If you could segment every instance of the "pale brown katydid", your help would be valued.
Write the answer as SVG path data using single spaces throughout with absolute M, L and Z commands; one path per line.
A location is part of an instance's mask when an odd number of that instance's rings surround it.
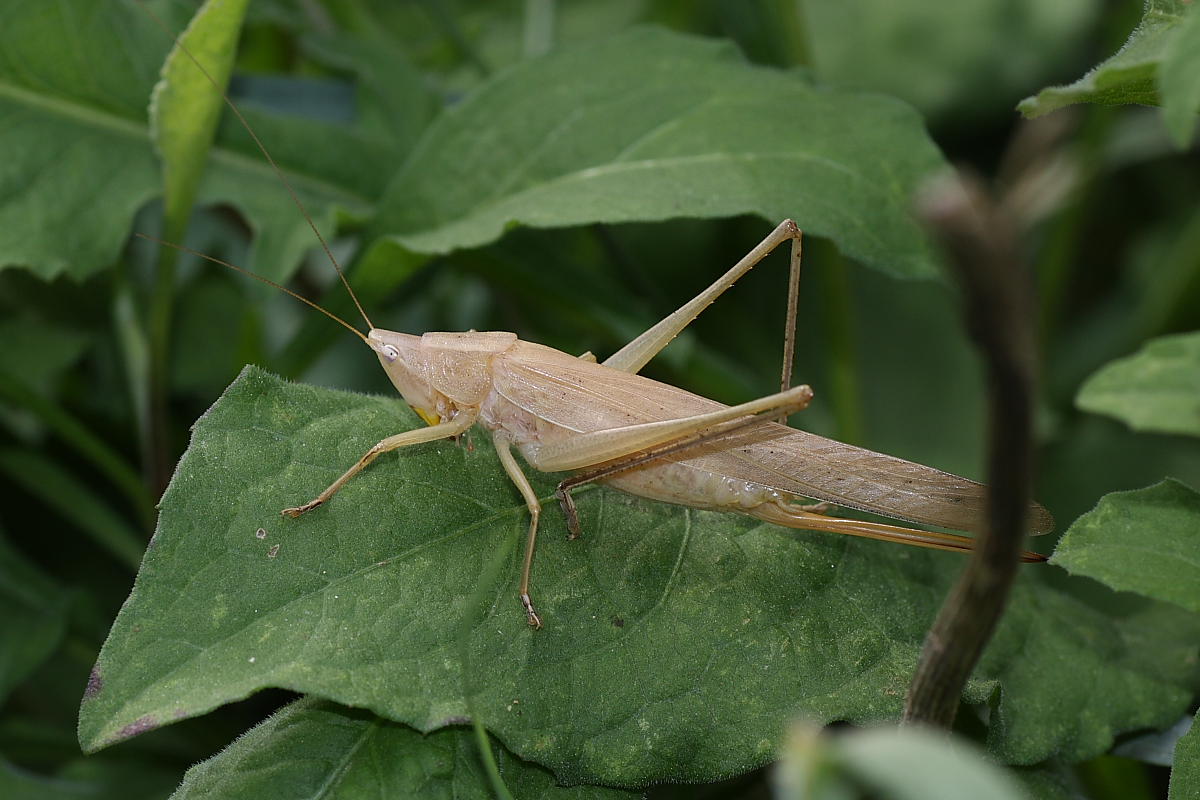
M 967 537 L 826 515 L 826 502 L 911 522 L 964 530 L 976 527 L 983 518 L 986 486 L 935 469 L 800 431 L 771 420 L 805 408 L 813 396 L 809 386 L 789 387 L 800 271 L 801 231 L 787 219 L 716 282 L 600 364 L 589 353 L 578 357 L 501 332 L 429 333 L 419 336 L 374 328 L 355 297 L 354 301 L 370 329 L 367 335 L 308 300 L 272 283 L 352 330 L 372 349 L 395 388 L 429 426 L 398 433 L 377 443 L 316 498 L 281 513 L 295 518 L 322 505 L 379 455 L 399 448 L 460 436 L 476 424 L 490 432 L 503 467 L 525 501 L 530 519 L 518 594 L 531 626 L 542 626 L 528 590 L 542 505 L 511 450 L 518 450 L 528 465 L 541 471 L 576 473 L 560 483 L 556 493 L 574 539 L 581 527 L 569 492 L 578 485 L 595 481 L 651 499 L 699 508 L 740 512 L 787 527 L 849 534 L 944 550 L 968 551 L 973 541 Z M 731 407 L 638 375 L 642 367 L 734 282 L 784 241 L 792 246 L 782 388 L 777 394 Z M 351 289 L 324 239 L 285 176 L 227 95 L 225 100 L 261 150 L 299 207 L 352 297 Z M 1043 507 L 1033 502 L 1029 509 L 1029 528 L 1036 533 L 1049 532 L 1054 522 Z M 1023 561 L 1044 561 L 1040 554 L 1024 552 Z M 178 44 L 200 70 L 208 74 L 184 45 Z M 195 253 L 244 273 L 240 267 Z

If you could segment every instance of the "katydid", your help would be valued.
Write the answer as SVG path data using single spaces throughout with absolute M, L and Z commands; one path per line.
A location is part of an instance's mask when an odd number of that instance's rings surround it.
M 961 530 L 976 528 L 982 521 L 987 490 L 982 484 L 928 467 L 790 428 L 781 423 L 789 413 L 806 408 L 813 395 L 808 385 L 789 387 L 800 271 L 801 230 L 788 219 L 709 287 L 599 364 L 590 354 L 575 356 L 501 332 L 428 333 L 418 336 L 373 327 L 326 242 L 287 179 L 227 95 L 226 102 L 255 141 L 311 227 L 368 326 L 366 334 L 303 297 L 231 264 L 198 254 L 276 286 L 351 329 L 375 354 L 394 386 L 428 427 L 400 432 L 377 443 L 317 497 L 281 513 L 296 518 L 328 502 L 354 476 L 384 452 L 459 436 L 477 425 L 490 433 L 503 468 L 522 497 L 530 516 L 518 593 L 530 626 L 543 625 L 530 596 L 531 571 L 542 505 L 513 451 L 519 452 L 526 465 L 540 471 L 575 473 L 561 482 L 556 493 L 573 539 L 582 529 L 570 492 L 583 483 L 598 482 L 635 495 L 696 508 L 738 512 L 787 527 L 847 534 L 943 550 L 969 551 L 973 543 L 968 537 L 827 515 L 829 503 L 907 521 Z M 710 304 L 770 252 L 787 241 L 792 246 L 782 391 L 732 408 L 637 373 Z M 1034 534 L 1050 531 L 1054 521 L 1041 504 L 1030 504 L 1027 524 Z M 1023 561 L 1044 561 L 1040 554 L 1025 551 Z M 199 69 L 208 74 L 182 43 L 178 43 Z

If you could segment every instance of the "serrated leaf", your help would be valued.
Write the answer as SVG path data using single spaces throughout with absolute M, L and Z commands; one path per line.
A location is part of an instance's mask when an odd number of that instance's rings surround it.
M 1188 48 L 1196 35 L 1185 30 L 1195 26 L 1185 20 L 1196 15 L 1190 0 L 1146 0 L 1142 19 L 1120 50 L 1072 84 L 1047 88 L 1021 102 L 1017 109 L 1027 117 L 1036 117 L 1075 103 L 1091 103 L 1109 105 L 1132 104 L 1163 105 L 1160 69 L 1167 67 L 1172 107 L 1180 103 L 1193 102 L 1189 111 L 1193 118 L 1200 107 L 1196 77 L 1184 73 L 1195 57 L 1194 52 L 1181 52 L 1175 48 Z M 1168 116 L 1176 140 L 1182 128 L 1180 110 L 1174 107 Z M 1187 36 L 1181 42 L 1179 34 Z
M 212 758 L 189 769 L 173 800 L 320 797 L 330 800 L 365 797 L 396 798 L 493 798 L 471 731 L 458 728 L 426 735 L 371 714 L 314 698 L 305 698 L 290 704 Z M 592 786 L 558 787 L 549 772 L 518 760 L 501 749 L 497 759 L 500 775 L 515 798 L 534 800 L 632 800 L 641 794 Z
M 1053 562 L 1073 573 L 1094 578 L 1117 590 L 1134 592 L 1200 613 L 1200 511 L 1200 493 L 1175 480 L 1169 479 L 1145 489 L 1112 493 L 1102 498 L 1095 509 L 1076 520 L 1060 541 L 1052 558 Z
M 830 535 L 786 532 L 739 515 L 697 511 L 639 500 L 606 488 L 579 493 L 583 539 L 570 542 L 552 499 L 555 477 L 529 471 L 535 489 L 546 504 L 532 586 L 547 628 L 530 631 L 515 596 L 527 512 L 485 437 L 477 432 L 470 447 L 438 442 L 383 457 L 326 506 L 298 520 L 281 520 L 277 510 L 311 498 L 379 439 L 419 423 L 400 402 L 292 384 L 249 367 L 196 426 L 192 443 L 163 499 L 161 521 L 136 583 L 96 663 L 97 686 L 81 707 L 80 739 L 89 751 L 274 685 L 316 694 L 427 730 L 453 725 L 472 712 L 518 756 L 550 767 L 564 780 L 635 786 L 657 780 L 708 780 L 758 766 L 772 757 L 786 722 L 799 712 L 817 720 L 872 720 L 897 715 L 928 624 L 962 562 L 953 556 Z M 1030 578 L 1024 580 L 970 695 L 981 700 L 1001 688 L 994 750 L 1021 762 L 1092 756 L 1110 746 L 1114 732 L 1176 720 L 1190 697 L 1184 665 L 1196 650 L 1180 627 L 1113 620 Z M 465 644 L 456 633 L 478 591 L 492 600 L 484 618 L 468 617 Z M 506 563 L 498 583 L 479 582 L 497 557 Z
M 1161 337 L 1150 341 L 1137 354 L 1111 362 L 1089 377 L 1079 390 L 1075 403 L 1083 410 L 1117 417 L 1136 430 L 1185 434 L 1200 436 L 1200 331 Z
M 151 147 L 145 108 L 158 66 L 171 41 L 142 9 L 128 0 L 66 0 L 54 3 L 25 4 L 7 0 L 0 42 L 5 58 L 0 61 L 0 145 L 9 167 L 0 173 L 0 266 L 22 266 L 47 279 L 63 273 L 81 279 L 112 264 L 127 236 L 134 213 L 161 191 L 158 168 Z M 312 246 L 311 234 L 268 167 L 256 155 L 250 158 L 220 145 L 213 152 L 209 171 L 199 189 L 200 203 L 228 202 L 244 210 L 251 226 L 264 234 L 256 244 L 256 256 L 267 268 L 260 271 L 278 279 L 290 273 L 300 252 Z M 353 135 L 326 125 L 321 130 L 277 118 L 259 126 L 317 221 L 327 226 L 339 209 L 366 217 L 371 188 L 349 182 L 345 154 L 358 143 Z M 157 9 L 174 31 L 182 26 L 179 3 Z M 286 143 L 277 132 L 287 130 Z
M 23 557 L 0 534 L 0 704 L 11 690 L 25 679 L 55 649 L 65 630 L 70 595 Z
M 943 733 L 917 727 L 889 728 L 844 731 L 820 735 L 813 729 L 801 728 L 793 732 L 776 768 L 777 800 L 841 800 L 862 795 L 856 789 L 885 800 L 957 800 L 968 797 L 977 800 L 1023 800 L 1026 796 L 1014 778 L 964 741 Z
M 554 227 L 588 224 L 756 214 L 774 223 L 791 216 L 807 231 L 834 239 L 844 253 L 897 276 L 929 276 L 936 272 L 926 240 L 909 207 L 918 183 L 946 165 L 913 109 L 887 97 L 818 90 L 798 75 L 749 65 L 731 45 L 642 27 L 605 40 L 517 65 L 494 78 L 434 122 L 381 202 L 375 230 L 412 251 L 436 253 L 490 243 L 511 226 Z
M 1169 800 L 1200 800 L 1200 727 L 1193 721 L 1191 729 L 1178 741 L 1175 751 L 1175 758 L 1170 777 Z

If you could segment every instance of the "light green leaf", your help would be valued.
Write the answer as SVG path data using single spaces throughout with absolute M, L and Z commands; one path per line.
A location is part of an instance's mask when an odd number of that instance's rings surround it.
M 834 239 L 844 253 L 898 276 L 929 276 L 936 272 L 927 243 L 909 208 L 918 183 L 946 165 L 914 110 L 886 97 L 820 91 L 795 74 L 749 65 L 732 46 L 644 27 L 602 41 L 517 65 L 497 76 L 433 123 L 381 202 L 375 230 L 412 251 L 438 253 L 490 243 L 515 224 L 540 227 L 756 214 L 773 223 L 793 216 L 806 231 Z
M 815 729 L 803 728 L 795 730 L 784 749 L 776 772 L 777 800 L 841 800 L 862 795 L 856 789 L 885 800 L 1024 800 L 1025 794 L 1016 780 L 965 742 L 948 734 L 914 727 L 896 728 L 889 727 L 819 734 Z
M 135 585 L 100 655 L 95 672 L 102 689 L 85 698 L 80 715 L 80 740 L 89 751 L 273 686 L 314 693 L 427 731 L 456 724 L 472 712 L 518 756 L 551 767 L 562 780 L 629 786 L 664 780 L 709 780 L 755 767 L 772 758 L 786 723 L 799 712 L 818 720 L 876 720 L 898 714 L 928 626 L 962 560 L 949 555 L 823 534 L 785 531 L 736 514 L 697 511 L 636 499 L 607 488 L 578 493 L 584 537 L 570 542 L 553 500 L 554 477 L 531 471 L 530 479 L 545 505 L 532 588 L 547 628 L 530 631 L 515 595 L 527 512 L 484 435 L 474 434 L 470 446 L 437 442 L 382 457 L 327 505 L 297 520 L 279 518 L 279 510 L 311 498 L 380 438 L 420 424 L 400 402 L 286 383 L 249 367 L 196 426 L 192 443 L 163 499 L 160 524 Z M 1020 763 L 1088 757 L 1108 749 L 1116 732 L 1173 722 L 1189 701 L 1194 642 L 1178 619 L 1114 620 L 1027 575 L 967 697 L 979 703 L 1000 690 L 992 749 Z M 481 589 L 490 600 L 487 616 L 467 619 L 466 663 L 457 634 L 472 595 Z M 497 584 L 479 580 L 497 557 L 507 563 Z
M 1102 498 L 1095 509 L 1076 520 L 1060 541 L 1051 560 L 1072 573 L 1094 578 L 1117 590 L 1134 592 L 1200 613 L 1200 493 L 1174 480 L 1169 479 L 1145 489 L 1111 493 Z
M 1160 337 L 1149 342 L 1136 354 L 1110 363 L 1095 373 L 1082 385 L 1076 399 L 1077 404 L 1082 410 L 1115 416 L 1137 430 L 1200 436 L 1200 331 Z
M 1191 144 L 1200 108 L 1200 12 L 1193 6 L 1166 47 L 1159 71 L 1159 86 L 1162 97 L 1163 115 L 1168 129 L 1177 146 L 1184 148 Z
M 209 0 L 197 12 L 169 54 L 162 70 L 162 77 L 151 94 L 150 109 L 151 136 L 163 161 L 165 237 L 172 242 L 180 240 L 185 230 L 220 115 L 226 105 L 222 96 L 232 71 L 236 45 L 248 0 Z
M 1179 739 L 1175 751 L 1175 759 L 1170 778 L 1169 793 L 1169 800 L 1200 800 L 1200 727 L 1194 722 L 1189 732 Z
M 10 691 L 27 677 L 56 647 L 65 630 L 70 595 L 12 548 L 4 536 L 0 534 L 0 705 L 6 699 Z
M 477 751 L 475 738 L 469 730 L 453 729 L 426 735 L 366 712 L 307 697 L 289 705 L 208 760 L 191 768 L 171 800 L 320 797 L 330 800 L 366 797 L 393 798 L 493 798 Z M 497 759 L 501 776 L 514 797 L 523 800 L 632 800 L 641 794 L 592 786 L 558 787 L 551 773 L 520 761 L 501 749 Z
M 1026 117 L 1036 117 L 1075 103 L 1114 105 L 1135 103 L 1149 105 L 1165 104 L 1168 100 L 1161 92 L 1169 88 L 1168 124 L 1179 144 L 1187 143 L 1181 136 L 1189 113 L 1193 119 L 1200 108 L 1200 82 L 1191 66 L 1195 64 L 1196 23 L 1186 19 L 1197 16 L 1190 0 L 1146 0 L 1142 20 L 1119 51 L 1072 84 L 1047 88 L 1021 102 L 1018 108 Z

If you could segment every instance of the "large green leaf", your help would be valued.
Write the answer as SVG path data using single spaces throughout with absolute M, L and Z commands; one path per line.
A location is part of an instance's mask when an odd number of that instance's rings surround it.
M 395 798 L 493 798 L 478 752 L 476 739 L 469 730 L 452 729 L 424 736 L 411 728 L 379 718 L 368 712 L 346 708 L 327 701 L 305 698 L 289 705 L 212 758 L 190 769 L 172 800 L 321 797 L 330 800 L 366 797 Z M 619 790 L 583 786 L 567 788 L 557 786 L 551 773 L 520 761 L 501 749 L 497 759 L 500 775 L 515 798 L 534 800 L 631 800 L 639 795 Z
M 75 0 L 31 4 L 7 0 L 0 5 L 5 23 L 0 30 L 0 142 L 8 167 L 0 173 L 0 266 L 20 265 L 46 278 L 63 273 L 82 278 L 111 264 L 127 237 L 134 212 L 161 192 L 157 163 L 152 152 L 145 109 L 160 61 L 172 41 L 132 0 Z M 265 233 L 256 250 L 269 275 L 283 276 L 312 243 L 311 233 L 259 156 L 244 156 L 237 150 L 219 146 L 213 153 L 210 170 L 199 188 L 200 203 L 230 202 L 245 211 L 252 227 Z M 275 117 L 258 128 L 281 162 L 289 166 L 298 190 L 319 222 L 328 227 L 338 208 L 366 214 L 370 188 L 352 182 L 344 154 L 358 141 L 342 128 L 300 125 Z M 181 28 L 180 4 L 160 4 L 159 11 L 173 30 Z
M 1200 112 L 1200 70 L 1196 69 L 1200 40 L 1200 12 L 1196 12 L 1190 0 L 1146 0 L 1142 20 L 1119 51 L 1072 84 L 1047 88 L 1021 102 L 1018 109 L 1028 117 L 1036 117 L 1074 103 L 1163 105 L 1169 128 L 1177 143 L 1182 146 L 1190 140 L 1197 112 Z
M 757 214 L 773 222 L 794 216 L 805 230 L 834 239 L 845 253 L 899 276 L 931 275 L 935 270 L 925 238 L 911 212 L 912 196 L 920 182 L 945 164 L 914 110 L 886 97 L 819 90 L 797 75 L 749 65 L 731 45 L 642 27 L 597 43 L 520 64 L 502 73 L 435 121 L 381 201 L 376 229 L 409 250 L 436 253 L 489 243 L 513 225 L 552 227 L 594 223 Z
M 23 557 L 0 534 L 0 705 L 14 687 L 26 678 L 56 647 L 65 630 L 70 595 Z
M 398 401 L 285 383 L 249 367 L 194 429 L 193 441 L 163 499 L 161 521 L 136 583 L 102 651 L 80 718 L 80 740 L 89 751 L 274 685 L 316 694 L 427 730 L 456 724 L 473 712 L 520 757 L 545 764 L 566 780 L 633 786 L 656 780 L 703 780 L 747 769 L 772 758 L 785 723 L 799 712 L 818 720 L 870 720 L 897 715 L 927 627 L 961 561 L 953 556 L 824 534 L 788 532 L 735 514 L 702 512 L 639 500 L 605 488 L 579 492 L 584 538 L 570 542 L 552 500 L 553 476 L 529 475 L 547 506 L 532 587 L 547 628 L 531 631 L 516 599 L 516 581 L 527 512 L 482 434 L 466 446 L 435 442 L 382 458 L 327 505 L 298 520 L 281 519 L 277 511 L 313 496 L 380 438 L 419 423 Z M 1114 619 L 1028 576 L 967 696 L 977 702 L 999 694 L 992 748 L 1007 759 L 1031 764 L 1057 753 L 1067 760 L 1106 750 L 1117 731 L 1172 723 L 1187 705 L 1196 637 L 1179 639 L 1193 619 Z M 482 591 L 487 613 L 464 617 Z
M 1170 779 L 1169 800 L 1200 800 L 1200 727 L 1194 720 L 1191 729 L 1178 741 L 1175 751 L 1175 757 Z
M 1104 496 L 1095 509 L 1076 520 L 1059 543 L 1052 560 L 1069 571 L 1099 580 L 1117 590 L 1133 591 L 1152 598 L 1176 604 L 1200 614 L 1200 493 L 1176 481 L 1169 479 L 1145 489 L 1114 493 Z
M 1136 430 L 1200 435 L 1200 331 L 1161 337 L 1150 341 L 1136 354 L 1110 363 L 1091 376 L 1080 388 L 1076 403 L 1083 410 L 1115 416 Z

